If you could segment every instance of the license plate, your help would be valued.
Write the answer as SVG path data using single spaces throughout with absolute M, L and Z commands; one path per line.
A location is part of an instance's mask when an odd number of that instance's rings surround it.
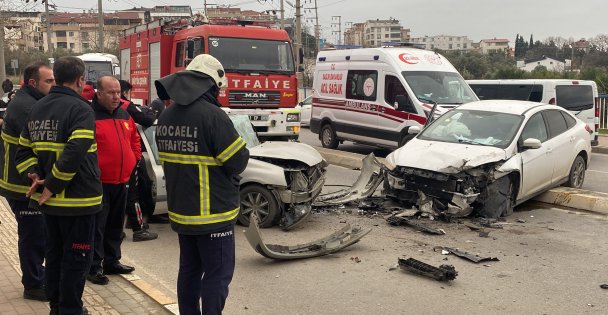
M 249 117 L 251 121 L 264 121 L 268 120 L 268 116 L 264 115 L 250 115 Z

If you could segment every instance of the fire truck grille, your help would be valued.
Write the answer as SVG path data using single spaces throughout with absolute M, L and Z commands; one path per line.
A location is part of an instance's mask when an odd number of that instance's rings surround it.
M 278 106 L 280 103 L 280 97 L 281 93 L 277 91 L 265 92 L 239 91 L 229 91 L 229 102 L 232 106 L 236 105 L 256 107 L 257 106 Z

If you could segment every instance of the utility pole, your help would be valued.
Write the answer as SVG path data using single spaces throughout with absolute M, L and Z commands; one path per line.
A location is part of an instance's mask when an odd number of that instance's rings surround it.
M 317 55 L 320 50 L 320 29 L 318 13 L 318 9 L 317 0 L 315 0 L 315 21 L 316 19 L 315 26 L 315 33 L 316 43 L 316 47 Z
M 296 0 L 295 3 L 295 15 L 296 19 L 295 24 L 295 38 L 296 58 L 298 68 L 302 61 L 300 57 L 300 50 L 302 46 L 302 42 L 301 19 L 301 3 L 300 5 L 301 0 Z
M 98 46 L 100 47 L 102 54 L 104 51 L 104 47 L 105 49 L 104 42 L 104 19 L 102 5 L 102 0 L 98 0 Z
M 341 16 L 332 16 L 332 21 L 331 25 L 333 29 L 334 25 L 338 27 L 338 31 L 332 31 L 332 35 L 336 33 L 338 34 L 338 38 L 337 43 L 339 46 L 341 43 Z M 338 21 L 337 23 L 333 22 L 337 20 Z
M 207 0 L 204 0 L 204 14 L 206 18 L 208 18 L 207 9 Z
M 48 52 L 52 55 L 53 51 L 53 45 L 51 41 L 51 33 L 52 35 L 51 28 L 51 24 L 49 10 L 49 1 L 45 1 L 45 9 L 46 23 L 47 43 L 47 48 Z
M 6 79 L 5 63 L 4 48 L 4 41 L 5 37 L 4 26 L 3 24 L 0 24 L 0 65 L 2 65 L 0 68 L 0 80 L 3 81 Z M 0 13 L 0 17 L 1 15 L 3 19 L 5 19 L 4 14 Z
M 280 29 L 284 30 L 284 0 L 281 0 L 280 3 Z

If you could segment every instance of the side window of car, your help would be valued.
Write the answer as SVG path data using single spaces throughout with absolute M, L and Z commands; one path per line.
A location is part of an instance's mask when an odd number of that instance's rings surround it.
M 178 42 L 176 43 L 175 60 L 175 66 L 178 67 L 183 67 L 184 65 L 184 57 L 185 47 L 185 43 L 183 40 L 182 42 Z
M 566 131 L 568 127 L 565 119 L 561 112 L 557 110 L 547 110 L 542 112 L 546 120 L 549 131 L 550 138 L 555 137 Z
M 520 138 L 521 142 L 527 139 L 532 138 L 540 140 L 541 142 L 545 142 L 548 138 L 548 135 L 544 119 L 541 113 L 536 113 L 529 119 L 524 128 L 522 134 Z
M 378 76 L 377 71 L 367 70 L 352 70 L 348 71 L 346 88 L 346 97 L 350 99 L 370 101 L 375 101 L 377 92 L 377 80 Z
M 405 89 L 402 84 L 396 76 L 390 75 L 385 75 L 385 87 L 384 91 L 385 97 L 385 102 L 391 106 L 396 107 L 396 95 L 402 95 L 407 97 L 408 95 Z
M 568 129 L 569 129 L 576 125 L 576 119 L 567 113 L 565 112 L 561 112 L 566 121 Z

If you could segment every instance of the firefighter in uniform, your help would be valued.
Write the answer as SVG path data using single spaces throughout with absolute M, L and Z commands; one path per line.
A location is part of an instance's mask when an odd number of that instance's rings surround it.
M 16 168 L 22 174 L 26 174 L 33 181 L 27 196 L 31 197 L 30 205 L 42 211 L 47 231 L 45 284 L 52 314 L 88 314 L 82 303 L 82 297 L 86 276 L 92 260 L 93 240 L 96 213 L 101 211 L 102 192 L 95 140 L 95 118 L 92 108 L 80 95 L 84 85 L 84 63 L 77 57 L 61 57 L 55 61 L 53 69 L 57 86 L 52 87 L 49 94 L 34 105 L 19 139 L 19 147 L 16 153 Z
M 180 262 L 177 287 L 178 301 L 180 314 L 221 314 L 228 292 L 228 286 L 232 279 L 235 263 L 234 223 L 239 212 L 239 174 L 246 168 L 250 154 L 226 113 L 221 109 L 217 99 L 220 89 L 227 87 L 227 80 L 221 63 L 212 56 L 203 54 L 195 57 L 185 70 L 155 81 L 157 92 L 162 99 L 172 99 L 174 104 L 163 111 L 157 123 L 156 140 L 166 180 L 169 216 L 173 230 L 178 233 L 180 249 Z
M 44 63 L 36 63 L 26 67 L 24 74 L 24 85 L 16 93 L 16 97 L 11 103 L 10 110 L 6 111 L 2 133 L 3 145 L 0 146 L 0 173 L 2 177 L 0 181 L 0 195 L 4 196 L 15 215 L 18 227 L 18 249 L 24 289 L 24 298 L 44 301 L 48 300 L 44 291 L 44 247 L 46 238 L 45 227 L 42 214 L 39 210 L 33 209 L 29 206 L 29 199 L 26 195 L 30 185 L 29 181 L 17 172 L 15 161 L 15 155 L 18 145 L 19 137 L 34 103 L 48 94 L 55 82 L 52 69 Z

